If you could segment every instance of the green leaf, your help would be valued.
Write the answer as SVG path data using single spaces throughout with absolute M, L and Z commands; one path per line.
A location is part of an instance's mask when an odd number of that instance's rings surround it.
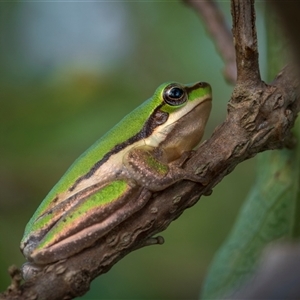
M 253 274 L 263 249 L 271 242 L 284 238 L 294 238 L 299 237 L 299 217 L 299 190 L 298 186 L 299 180 L 299 148 L 291 150 L 286 149 L 282 150 L 271 151 L 261 154 L 258 158 L 257 179 L 242 208 L 235 226 L 227 240 L 216 255 L 204 284 L 202 294 L 202 299 L 219 299 L 240 286 L 243 283 Z

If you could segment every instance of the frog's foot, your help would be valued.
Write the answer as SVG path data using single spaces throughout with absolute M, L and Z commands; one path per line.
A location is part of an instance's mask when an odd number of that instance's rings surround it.
M 183 152 L 181 156 L 176 160 L 170 163 L 170 165 L 172 165 L 179 168 L 183 166 L 190 157 L 194 155 L 195 151 L 193 150 L 189 151 L 187 151 Z
M 123 160 L 124 166 L 129 174 L 129 177 L 136 181 L 138 185 L 142 186 L 153 192 L 162 190 L 181 180 L 188 180 L 201 183 L 202 185 L 206 185 L 208 183 L 203 176 L 199 176 L 194 170 L 190 169 L 191 170 L 182 169 L 180 166 L 190 157 L 193 152 L 184 152 L 182 156 L 177 160 L 168 164 L 160 160 L 156 155 L 155 149 L 148 147 L 137 147 L 127 152 Z

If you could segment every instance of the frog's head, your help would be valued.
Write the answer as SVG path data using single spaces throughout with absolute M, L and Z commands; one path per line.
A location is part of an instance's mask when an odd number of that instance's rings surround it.
M 161 119 L 161 124 L 154 129 L 151 135 L 150 145 L 156 146 L 159 145 L 164 149 L 167 154 L 167 159 L 170 161 L 177 159 L 185 151 L 192 150 L 200 141 L 203 135 L 205 126 L 211 110 L 212 92 L 211 87 L 208 83 L 202 82 L 198 82 L 196 83 L 187 85 L 183 85 L 178 83 L 167 83 L 160 86 L 154 95 L 155 99 L 161 103 L 157 108 L 156 116 Z

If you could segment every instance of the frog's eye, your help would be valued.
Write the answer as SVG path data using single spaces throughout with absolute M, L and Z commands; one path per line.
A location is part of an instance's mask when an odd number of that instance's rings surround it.
M 165 102 L 170 105 L 173 106 L 175 106 L 183 104 L 185 101 L 186 103 L 187 97 L 186 92 L 181 86 L 172 84 L 167 87 L 166 87 L 163 93 L 163 97 Z

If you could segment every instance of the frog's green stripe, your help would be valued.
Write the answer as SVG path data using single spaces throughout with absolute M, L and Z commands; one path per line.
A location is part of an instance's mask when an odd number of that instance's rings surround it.
M 50 209 L 41 214 L 36 220 L 35 222 L 38 222 L 50 214 L 51 218 L 50 218 L 54 223 L 55 221 L 55 217 L 53 216 L 61 216 L 58 213 L 59 210 L 64 210 L 69 209 L 74 206 L 79 202 L 89 197 L 97 191 L 98 191 L 103 184 L 101 183 L 99 184 L 95 184 L 86 188 L 83 190 L 67 198 L 62 202 Z M 58 199 L 58 197 L 57 196 L 54 200 Z
M 168 114 L 159 110 L 163 105 L 159 105 L 154 111 L 142 128 L 137 134 L 125 141 L 121 143 L 116 145 L 113 149 L 103 156 L 103 158 L 95 163 L 87 173 L 80 177 L 76 180 L 72 187 L 69 188 L 69 191 L 73 191 L 80 182 L 91 177 L 113 154 L 116 154 L 128 146 L 142 139 L 149 137 L 152 133 L 155 128 L 160 125 L 166 122 L 168 118 Z
M 61 219 L 64 214 L 64 212 L 72 209 L 81 202 L 84 202 L 92 196 L 95 192 L 99 191 L 99 184 L 88 187 L 83 191 L 81 191 L 73 195 L 49 210 L 46 211 L 42 214 L 35 220 L 34 227 L 36 228 L 40 228 L 42 232 L 39 232 L 39 235 L 44 236 L 47 232 L 44 230 L 54 227 Z M 38 238 L 37 236 L 32 239 Z M 25 243 L 28 244 L 28 241 Z
M 128 188 L 128 184 L 124 181 L 118 180 L 120 181 L 115 181 L 107 185 L 102 189 L 98 192 L 90 195 L 82 201 L 63 218 L 60 219 L 55 225 L 54 230 L 50 230 L 43 238 L 43 239 L 38 246 L 37 249 L 41 249 L 50 245 L 54 243 L 56 239 L 60 240 L 59 233 L 65 233 L 68 237 L 72 231 L 72 229 L 77 228 L 76 223 L 77 221 L 82 219 L 82 215 L 84 215 L 117 199 L 121 195 L 123 195 Z M 99 222 L 99 219 L 91 218 L 87 220 L 89 220 L 91 223 L 87 225 L 90 226 L 94 223 Z M 102 213 L 103 216 L 103 210 Z

